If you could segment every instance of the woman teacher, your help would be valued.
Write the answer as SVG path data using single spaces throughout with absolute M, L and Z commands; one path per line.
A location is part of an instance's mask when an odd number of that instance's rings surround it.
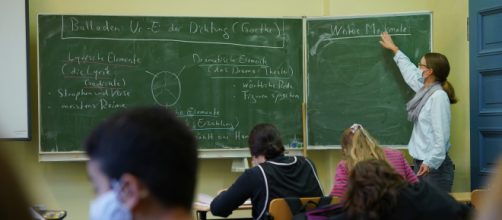
M 385 48 L 391 50 L 394 54 L 394 59 L 405 81 L 416 94 L 407 104 L 408 118 L 413 124 L 413 128 L 410 141 L 408 146 L 410 155 L 414 158 L 415 172 L 420 179 L 427 181 L 445 191 L 450 192 L 453 184 L 454 172 L 454 165 L 447 153 L 450 148 L 450 129 L 451 119 L 450 104 L 456 103 L 457 101 L 453 87 L 447 80 L 450 69 L 449 63 L 446 57 L 439 53 L 425 53 L 416 67 L 405 54 L 401 52 L 388 33 L 384 31 L 381 35 L 380 44 Z

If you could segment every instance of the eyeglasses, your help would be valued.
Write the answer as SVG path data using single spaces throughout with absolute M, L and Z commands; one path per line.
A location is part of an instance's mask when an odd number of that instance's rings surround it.
M 420 67 L 421 66 L 422 66 L 426 68 L 430 68 L 430 67 L 426 65 L 419 62 L 419 63 L 416 64 Z

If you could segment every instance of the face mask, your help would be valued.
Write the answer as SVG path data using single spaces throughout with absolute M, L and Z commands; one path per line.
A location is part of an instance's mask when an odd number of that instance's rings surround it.
M 425 71 L 426 71 L 428 70 L 423 70 L 421 73 L 421 75 L 418 80 L 419 82 L 424 83 L 425 81 L 424 75 Z
M 118 195 L 115 189 L 107 192 L 101 195 L 94 200 L 92 202 L 90 206 L 90 220 L 132 220 L 132 216 L 129 210 L 125 207 L 123 205 L 120 201 Z

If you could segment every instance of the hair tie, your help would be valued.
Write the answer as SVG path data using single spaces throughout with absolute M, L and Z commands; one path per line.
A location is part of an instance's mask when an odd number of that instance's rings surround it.
M 363 127 L 361 126 L 363 125 L 355 123 L 349 128 L 351 129 L 351 133 L 355 134 L 354 133 L 359 129 Z

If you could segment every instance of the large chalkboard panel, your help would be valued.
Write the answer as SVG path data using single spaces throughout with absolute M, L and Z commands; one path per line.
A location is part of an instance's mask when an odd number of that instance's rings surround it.
M 327 18 L 311 19 L 307 20 L 308 56 L 308 112 L 309 144 L 317 146 L 338 145 L 343 129 L 356 122 L 364 125 L 382 144 L 391 145 L 407 145 L 411 133 L 412 125 L 406 118 L 405 104 L 413 96 L 413 91 L 405 84 L 392 58 L 392 53 L 380 47 L 379 40 L 380 32 L 388 31 L 402 51 L 408 55 L 413 62 L 418 62 L 423 54 L 431 50 L 431 14 L 417 14 L 362 17 Z
M 301 104 L 303 100 L 302 71 L 302 19 L 256 18 L 221 18 L 105 16 L 39 15 L 39 68 L 40 126 L 41 152 L 58 152 L 81 151 L 81 143 L 90 130 L 99 122 L 114 112 L 128 107 L 150 105 L 160 105 L 175 109 L 178 115 L 186 120 L 196 133 L 201 148 L 240 148 L 246 146 L 247 134 L 255 123 L 270 122 L 277 124 L 282 133 L 285 143 L 293 145 L 302 141 Z

